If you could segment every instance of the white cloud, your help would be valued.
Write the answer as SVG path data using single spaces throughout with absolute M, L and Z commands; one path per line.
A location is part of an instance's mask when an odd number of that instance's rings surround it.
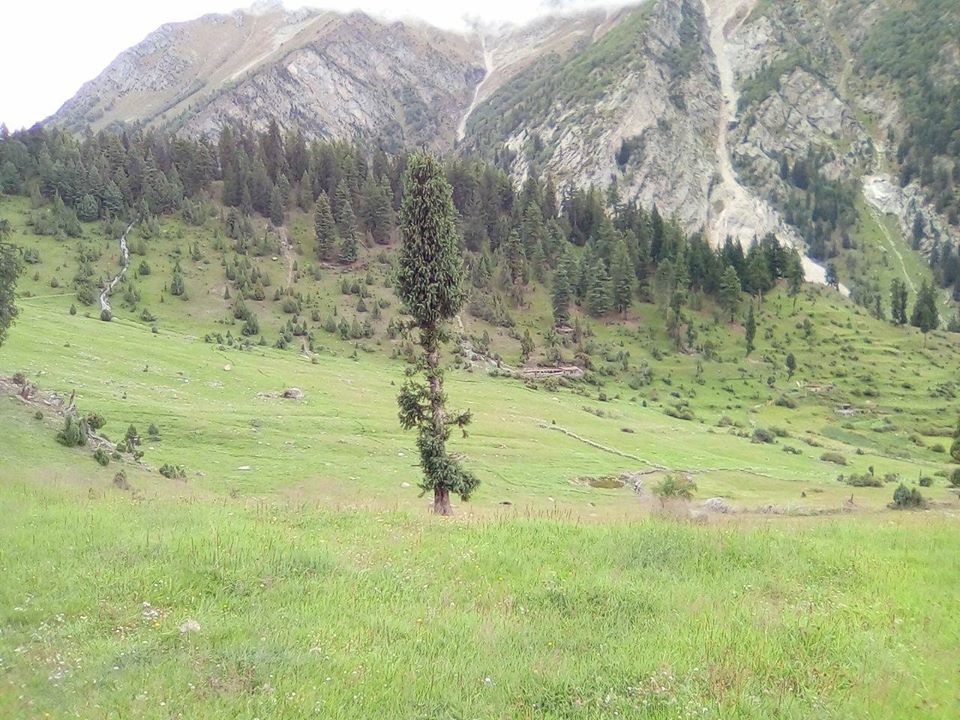
M 52 114 L 87 81 L 93 78 L 123 50 L 137 43 L 162 23 L 188 20 L 209 12 L 228 12 L 237 7 L 237 0 L 166 0 L 160 3 L 144 3 L 127 0 L 105 0 L 44 2 L 21 0 L 7 3 L 2 14 L 2 30 L 0 34 L 0 120 L 12 128 L 28 126 Z M 376 16 L 392 19 L 414 17 L 448 29 L 463 30 L 472 22 L 499 23 L 523 23 L 545 13 L 619 4 L 608 0 L 509 0 L 461 1 L 411 0 L 401 3 L 389 0 L 286 0 L 284 4 L 291 8 L 307 6 L 343 11 L 359 9 Z

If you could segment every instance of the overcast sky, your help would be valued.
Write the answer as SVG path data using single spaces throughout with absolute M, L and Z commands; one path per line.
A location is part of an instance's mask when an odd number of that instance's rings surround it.
M 134 45 L 163 23 L 188 20 L 210 12 L 226 12 L 248 4 L 245 0 L 168 0 L 141 2 L 134 0 L 58 0 L 52 3 L 41 0 L 8 0 L 0 12 L 0 120 L 13 129 L 29 126 L 53 113 L 87 81 L 93 78 L 123 50 Z M 610 5 L 612 0 L 416 0 L 393 0 L 285 0 L 284 5 L 293 8 L 308 5 L 337 10 L 363 9 L 373 15 L 392 17 L 413 16 L 450 29 L 463 29 L 469 17 L 489 22 L 524 22 L 555 7 Z

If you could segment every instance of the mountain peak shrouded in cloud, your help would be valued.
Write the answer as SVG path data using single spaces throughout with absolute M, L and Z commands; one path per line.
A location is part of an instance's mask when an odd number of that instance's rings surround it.
M 485 3 L 461 2 L 436 3 L 431 1 L 417 0 L 399 4 L 388 0 L 334 0 L 311 2 L 298 2 L 294 0 L 285 0 L 284 6 L 288 8 L 307 7 L 317 9 L 345 12 L 360 10 L 377 17 L 393 20 L 411 18 L 445 29 L 463 31 L 484 27 L 510 25 L 523 25 L 545 15 L 574 13 L 599 8 L 611 8 L 634 4 L 640 4 L 645 0 L 637 0 L 633 2 L 605 0 L 494 0 Z

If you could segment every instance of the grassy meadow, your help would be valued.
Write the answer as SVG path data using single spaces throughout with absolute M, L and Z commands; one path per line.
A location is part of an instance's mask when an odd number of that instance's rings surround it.
M 214 217 L 199 229 L 166 219 L 115 293 L 113 321 L 100 322 L 98 307 L 78 305 L 69 287 L 76 268 L 76 242 L 30 235 L 24 200 L 1 199 L 0 214 L 13 223 L 14 240 L 40 253 L 21 279 L 20 316 L 0 354 L 0 514 L 0 717 L 23 718 L 951 718 L 960 712 L 955 656 L 960 636 L 959 500 L 947 481 L 960 361 L 957 335 L 894 328 L 827 290 L 808 286 L 795 301 L 778 289 L 759 307 L 756 350 L 745 358 L 742 333 L 705 302 L 693 311 L 695 332 L 709 353 L 678 353 L 669 345 L 660 308 L 646 304 L 604 323 L 587 322 L 590 381 L 536 385 L 447 354 L 450 405 L 473 410 L 469 436 L 452 440 L 483 484 L 451 522 L 430 517 L 419 491 L 414 438 L 399 428 L 394 397 L 404 377 L 402 343 L 384 332 L 397 309 L 380 251 L 366 251 L 356 269 L 313 268 L 309 218 L 295 215 L 289 225 L 293 251 L 252 258 L 273 280 L 256 309 L 267 344 L 241 349 L 222 338 L 239 335 L 221 264 L 228 257 Z M 55 439 L 63 420 L 54 409 L 14 398 L 8 379 L 17 371 L 39 387 L 43 398 L 75 392 L 79 409 L 104 415 L 103 434 L 115 441 L 155 423 L 160 438 L 143 440 L 144 459 L 95 463 L 91 448 L 65 449 Z M 304 316 L 362 316 L 342 281 L 363 283 L 384 308 L 372 338 L 345 340 L 310 320 L 314 352 L 270 347 L 289 316 L 272 297 L 290 273 Z M 549 294 L 535 283 L 511 331 L 462 315 L 467 336 L 489 335 L 491 351 L 507 365 L 520 366 L 518 335 L 529 328 L 537 346 L 532 361 L 545 360 Z M 698 486 L 691 504 L 662 508 L 649 489 L 668 473 L 686 473 Z M 922 475 L 928 510 L 903 513 L 886 508 L 898 483 L 915 486 Z M 95 270 L 105 278 L 118 267 L 116 241 L 89 224 L 85 240 L 101 251 Z M 588 479 L 634 473 L 644 487 L 593 487 Z M 186 301 L 165 292 L 178 259 L 186 276 Z M 872 469 L 882 487 L 852 487 L 837 478 Z M 721 497 L 735 513 L 703 514 L 703 500 Z M 186 479 L 167 479 L 156 471 L 165 463 L 184 465 Z M 115 488 L 112 478 L 122 467 L 132 489 Z M 294 386 L 304 392 L 300 401 L 279 396 Z M 751 442 L 758 429 L 769 431 L 773 442 Z M 784 364 L 788 352 L 798 361 L 792 377 Z M 131 284 L 141 298 L 122 299 Z M 578 349 L 561 346 L 565 361 Z

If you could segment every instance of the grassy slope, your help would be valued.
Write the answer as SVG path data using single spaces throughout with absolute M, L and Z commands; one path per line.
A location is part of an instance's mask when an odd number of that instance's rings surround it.
M 957 362 L 955 337 L 932 333 L 925 351 L 918 334 L 874 321 L 833 294 L 809 289 L 797 304 L 775 293 L 763 306 L 755 355 L 743 361 L 742 338 L 704 313 L 696 315 L 699 334 L 715 343 L 720 362 L 669 352 L 659 311 L 652 305 L 594 330 L 594 357 L 603 373 L 603 352 L 629 351 L 628 371 L 597 388 L 538 390 L 478 371 L 450 373 L 450 400 L 475 410 L 471 436 L 455 441 L 484 483 L 454 525 L 427 518 L 417 494 L 413 438 L 397 428 L 393 397 L 403 372 L 381 332 L 362 349 L 316 330 L 325 347 L 312 362 L 294 351 L 222 349 L 201 339 L 228 316 L 212 227 L 193 231 L 171 221 L 147 251 L 155 273 L 139 283 L 144 301 L 160 318 L 158 334 L 121 306 L 113 323 L 66 313 L 73 297 L 48 287 L 51 274 L 69 282 L 75 265 L 69 245 L 24 233 L 20 205 L 2 201 L 0 213 L 14 220 L 16 239 L 39 248 L 43 261 L 23 279 L 22 317 L 0 353 L 1 375 L 21 369 L 44 390 L 77 391 L 81 408 L 105 414 L 107 434 L 120 438 L 128 424 L 159 424 L 163 440 L 146 444 L 145 468 L 125 463 L 135 494 L 122 493 L 109 485 L 118 463 L 100 469 L 87 450 L 66 450 L 54 442 L 57 419 L 0 397 L 0 506 L 12 521 L 0 527 L 0 716 L 167 717 L 582 717 L 946 717 L 960 704 L 947 670 L 956 635 L 956 501 L 939 477 L 925 495 L 950 504 L 919 516 L 881 512 L 892 487 L 856 489 L 835 482 L 837 472 L 898 472 L 909 481 L 947 466 L 930 448 L 952 425 Z M 576 477 L 650 468 L 649 463 L 694 472 L 700 499 L 723 494 L 737 506 L 840 508 L 851 493 L 862 512 L 850 518 L 743 520 L 697 528 L 644 519 L 650 507 L 630 491 L 589 488 Z M 210 263 L 184 263 L 190 300 L 159 299 L 174 247 L 194 234 Z M 319 284 L 303 277 L 297 287 L 326 313 L 334 304 L 350 315 L 355 299 L 339 294 L 339 273 L 326 269 Z M 775 425 L 790 434 L 775 445 L 756 445 L 734 433 Z M 520 319 L 537 332 L 548 305 L 540 289 Z M 272 338 L 284 315 L 271 300 L 257 309 Z M 187 482 L 167 481 L 154 471 L 164 461 L 187 465 Z M 86 233 L 102 245 L 104 275 L 116 264 L 117 251 L 90 226 Z M 626 382 L 643 362 L 653 370 L 653 384 L 631 389 Z M 301 403 L 257 396 L 291 386 L 307 392 Z M 682 398 L 699 419 L 682 422 L 663 413 Z M 489 328 L 507 361 L 516 362 L 516 341 Z M 309 258 L 308 222 L 296 217 L 291 230 Z M 555 424 L 630 457 L 603 451 L 551 429 Z M 852 465 L 842 469 L 818 459 L 823 450 L 841 451 Z M 801 370 L 788 382 L 782 364 L 787 348 L 796 353 Z M 177 627 L 190 617 L 200 622 L 201 632 L 182 636 Z M 849 419 L 834 413 L 846 401 L 864 412 Z M 783 393 L 800 403 L 794 411 L 772 404 Z M 259 260 L 279 282 L 283 261 Z M 797 328 L 807 316 L 815 323 L 811 341 Z M 715 427 L 726 414 L 743 428 Z M 470 333 L 487 326 L 467 319 Z M 376 294 L 391 298 L 378 278 Z

